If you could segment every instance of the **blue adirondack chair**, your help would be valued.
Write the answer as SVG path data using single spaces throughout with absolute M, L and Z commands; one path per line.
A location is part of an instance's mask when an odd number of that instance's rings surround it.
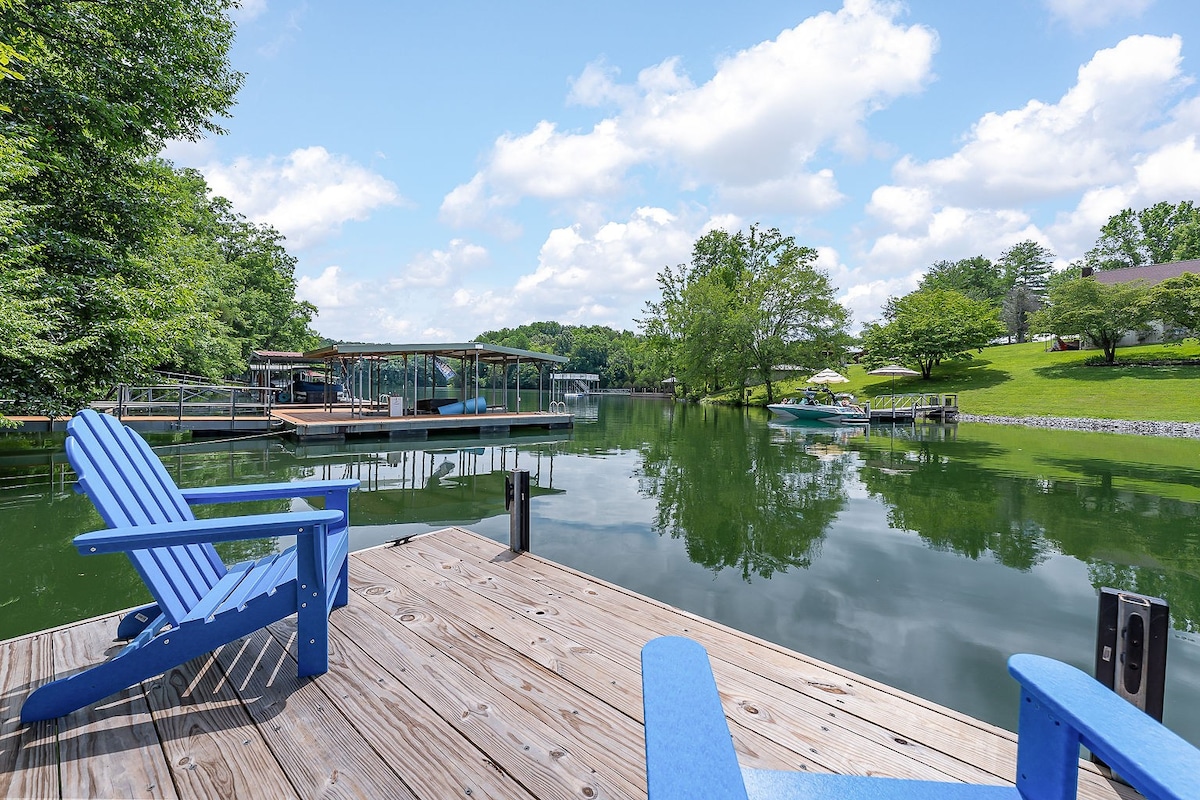
M 1200 751 L 1084 673 L 1058 661 L 1025 653 L 1011 657 L 1008 670 L 1021 685 L 1016 787 L 1004 787 L 740 768 L 706 653 L 698 643 L 682 637 L 664 637 L 650 641 L 642 650 L 645 739 L 649 800 L 777 798 L 859 800 L 1075 800 L 1077 791 L 1080 743 L 1103 758 L 1108 765 L 1149 800 L 1197 800 L 1200 796 Z
M 328 670 L 328 615 L 332 608 L 347 604 L 348 492 L 360 483 L 356 480 L 265 484 L 180 490 L 143 439 L 113 417 L 85 409 L 68 423 L 67 455 L 78 477 L 76 490 L 89 496 L 109 528 L 76 537 L 73 542 L 82 554 L 126 552 L 156 602 L 128 612 L 118 625 L 118 638 L 132 640 L 110 660 L 39 687 L 26 699 L 21 711 L 22 723 L 54 718 L 83 707 L 295 613 L 298 617 L 298 675 L 318 675 Z M 325 510 L 196 520 L 188 504 L 213 503 L 324 496 Z M 296 536 L 296 544 L 279 554 L 226 567 L 212 543 L 278 536 Z

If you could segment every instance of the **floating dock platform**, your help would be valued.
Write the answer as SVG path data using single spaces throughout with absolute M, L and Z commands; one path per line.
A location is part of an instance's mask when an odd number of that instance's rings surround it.
M 331 669 L 313 680 L 295 678 L 293 617 L 59 720 L 20 727 L 18 709 L 33 687 L 101 660 L 115 647 L 116 614 L 0 642 L 0 797 L 76 797 L 282 798 L 299 797 L 588 799 L 646 797 L 639 656 L 646 640 L 673 633 L 698 639 L 709 650 L 741 762 L 756 767 L 1009 784 L 1015 771 L 1014 734 L 527 553 L 516 555 L 498 543 L 460 529 L 448 529 L 399 544 L 353 553 L 350 558 L 351 601 L 331 614 Z M 1090 764 L 1081 761 L 1079 797 L 1095 800 L 1138 796 L 1102 778 Z
M 340 439 L 357 436 L 388 436 L 392 438 L 426 438 L 430 432 L 466 434 L 506 434 L 519 429 L 559 430 L 573 427 L 573 415 L 566 413 L 537 412 L 507 413 L 491 411 L 479 414 L 423 414 L 392 417 L 380 415 L 364 415 L 348 410 L 298 409 L 275 407 L 273 415 L 282 422 L 284 430 L 300 440 L 313 439 Z
M 959 413 L 957 394 L 903 394 L 905 395 L 884 396 L 872 399 L 870 405 L 870 422 L 914 422 L 918 420 L 954 421 Z

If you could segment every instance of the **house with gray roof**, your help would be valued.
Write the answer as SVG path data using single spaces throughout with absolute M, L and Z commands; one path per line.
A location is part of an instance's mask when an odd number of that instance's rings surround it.
M 1200 258 L 1180 261 L 1154 264 L 1116 269 L 1095 271 L 1088 267 L 1082 268 L 1081 277 L 1091 277 L 1100 283 L 1108 285 L 1115 285 L 1139 281 L 1151 286 L 1187 273 L 1200 274 Z M 1146 329 L 1128 332 L 1118 343 L 1118 348 L 1138 345 L 1160 343 L 1173 337 L 1164 335 L 1164 327 L 1162 321 L 1153 321 Z

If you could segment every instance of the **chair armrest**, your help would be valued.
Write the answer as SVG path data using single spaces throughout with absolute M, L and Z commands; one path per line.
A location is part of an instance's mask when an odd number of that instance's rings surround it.
M 685 798 L 703 798 L 745 800 L 747 796 L 733 744 L 706 652 L 698 643 L 683 637 L 661 637 L 646 643 L 641 652 L 648 791 L 649 800 L 673 800 Z
M 1200 751 L 1186 741 L 1082 671 L 1053 659 L 1027 654 L 1012 655 L 1008 663 L 1009 671 L 1022 687 L 1018 761 L 1018 788 L 1023 777 L 1056 772 L 1054 765 L 1040 763 L 1055 751 L 1068 762 L 1058 769 L 1071 786 L 1063 788 L 1063 794 L 1038 794 L 1046 797 L 1075 796 L 1074 784 L 1077 776 L 1079 742 L 1103 759 L 1116 773 L 1146 797 L 1154 800 L 1200 798 Z M 1060 736 L 1061 746 L 1052 741 Z
M 316 510 L 287 513 L 231 517 L 113 528 L 82 534 L 74 538 L 73 543 L 82 555 L 122 552 L 158 547 L 239 540 L 311 533 L 319 526 L 327 527 L 342 521 L 343 512 L 335 510 Z
M 360 481 L 355 479 L 287 482 L 207 487 L 201 487 L 179 490 L 189 504 L 206 504 L 257 500 L 286 499 L 336 493 L 344 493 L 359 486 Z

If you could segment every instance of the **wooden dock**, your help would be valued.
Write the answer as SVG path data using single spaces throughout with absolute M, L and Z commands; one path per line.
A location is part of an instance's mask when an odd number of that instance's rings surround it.
M 949 422 L 955 420 L 959 412 L 957 394 L 905 394 L 873 398 L 870 404 L 870 418 L 872 422 L 913 422 L 924 420 Z
M 351 554 L 351 604 L 332 613 L 330 672 L 314 679 L 296 680 L 292 619 L 57 721 L 20 727 L 16 716 L 31 687 L 99 660 L 113 647 L 116 614 L 0 643 L 0 795 L 8 797 L 214 797 L 527 798 L 645 798 L 639 657 L 640 646 L 656 635 L 681 634 L 700 640 L 709 650 L 741 762 L 752 766 L 1007 784 L 1014 772 L 1015 737 L 1006 731 L 531 555 L 513 555 L 502 545 L 460 529 L 449 529 L 400 544 Z M 1089 764 L 1082 764 L 1080 798 L 1137 797 L 1100 777 Z
M 284 429 L 300 440 L 319 438 L 324 439 L 342 439 L 355 436 L 387 436 L 397 438 L 426 438 L 430 432 L 448 433 L 505 434 L 517 429 L 557 430 L 573 427 L 573 416 L 569 413 L 532 412 L 508 413 L 491 411 L 481 414 L 424 414 L 393 417 L 378 415 L 364 415 L 349 409 L 298 409 L 276 406 L 273 410 L 274 417 L 282 421 Z

